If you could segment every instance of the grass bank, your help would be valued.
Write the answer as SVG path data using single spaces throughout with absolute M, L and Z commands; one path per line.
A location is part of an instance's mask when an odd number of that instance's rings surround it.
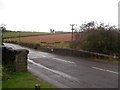
M 68 41 L 64 42 L 57 42 L 48 44 L 46 43 L 36 44 L 39 46 L 44 47 L 57 48 L 70 48 L 70 42 Z
M 109 59 L 95 59 L 95 61 L 105 63 L 113 64 L 118 65 L 119 64 L 119 60 L 116 60 L 111 58 Z
M 35 86 L 35 84 L 40 84 L 40 87 L 43 88 L 57 88 L 51 84 L 48 83 L 44 81 L 39 79 L 35 76 L 34 77 L 31 73 L 27 72 L 15 72 L 11 74 L 9 74 L 9 78 L 5 80 L 4 79 L 2 83 L 2 87 L 3 89 L 10 88 L 27 88 L 25 89 L 30 88 L 34 90 Z

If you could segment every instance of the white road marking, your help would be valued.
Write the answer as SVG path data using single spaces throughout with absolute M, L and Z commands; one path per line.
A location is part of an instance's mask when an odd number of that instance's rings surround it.
M 76 80 L 78 79 L 74 77 L 62 72 L 48 68 L 43 65 L 42 66 L 39 62 L 39 64 L 34 62 L 33 60 L 28 59 L 28 63 L 29 62 L 40 67 L 52 72 L 57 74 L 63 77 L 68 78 L 74 80 L 78 81 Z
M 103 71 L 110 72 L 116 74 L 118 74 L 118 72 L 113 71 L 100 68 L 96 67 L 92 67 L 92 68 Z
M 61 59 L 57 58 L 52 58 L 58 61 L 60 61 L 68 63 L 76 63 L 74 62 L 73 62 Z
M 48 57 L 46 56 L 42 55 L 44 56 L 41 57 Z
M 27 57 L 30 58 L 39 58 L 37 57 L 33 57 L 35 56 L 31 57 Z

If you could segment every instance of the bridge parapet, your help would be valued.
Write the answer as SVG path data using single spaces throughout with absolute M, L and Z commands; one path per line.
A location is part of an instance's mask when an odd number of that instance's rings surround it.
M 11 48 L 3 47 L 2 48 L 2 63 L 3 65 L 7 65 L 11 67 L 14 71 L 27 71 L 27 56 L 29 52 L 28 50 L 24 49 L 17 49 L 15 50 Z

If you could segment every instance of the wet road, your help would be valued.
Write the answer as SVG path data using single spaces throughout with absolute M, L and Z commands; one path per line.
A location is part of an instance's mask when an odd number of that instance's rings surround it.
M 51 83 L 60 88 L 118 88 L 118 67 L 117 65 L 113 65 L 109 64 L 95 62 L 88 60 L 87 60 L 84 58 L 79 58 L 64 56 L 56 55 L 54 54 L 37 51 L 29 48 L 22 47 L 18 45 L 12 44 L 5 44 L 5 46 L 10 47 L 11 47 L 14 49 L 27 49 L 29 50 L 28 59 L 28 71 L 48 82 Z

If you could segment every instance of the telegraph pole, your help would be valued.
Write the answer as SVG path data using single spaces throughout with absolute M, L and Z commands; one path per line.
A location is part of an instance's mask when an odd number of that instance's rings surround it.
M 73 41 L 73 32 L 74 28 L 73 28 L 75 24 L 70 24 L 71 27 L 72 25 L 72 30 L 71 28 L 72 32 L 72 36 L 71 40 Z

